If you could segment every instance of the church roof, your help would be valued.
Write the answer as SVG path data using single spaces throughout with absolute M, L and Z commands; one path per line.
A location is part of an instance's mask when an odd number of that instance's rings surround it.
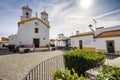
M 28 5 L 21 8 L 24 9 L 32 11 L 31 7 L 30 9 Z
M 44 14 L 48 16 L 48 12 L 47 14 L 45 10 L 42 12 L 40 13 L 43 14 Z
M 48 28 L 50 28 L 50 25 L 49 25 L 44 22 L 39 18 L 32 18 L 18 22 L 18 26 L 21 24 L 23 24 L 30 21 L 35 20 L 37 20 L 43 24 Z

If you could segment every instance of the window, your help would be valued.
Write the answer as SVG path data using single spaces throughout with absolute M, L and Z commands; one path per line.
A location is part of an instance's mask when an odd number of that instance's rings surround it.
M 35 22 L 35 25 L 38 26 L 40 24 L 37 22 Z
M 35 33 L 38 33 L 39 31 L 39 29 L 37 28 L 35 28 Z
M 45 38 L 42 39 L 45 40 Z
M 46 21 L 46 18 L 44 18 L 44 21 Z
M 26 18 L 28 18 L 29 17 L 29 13 L 27 11 L 26 13 Z

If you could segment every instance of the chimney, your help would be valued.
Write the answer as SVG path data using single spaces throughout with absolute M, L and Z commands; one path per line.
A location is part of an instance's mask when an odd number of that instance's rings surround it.
M 76 35 L 79 35 L 79 31 L 76 31 Z

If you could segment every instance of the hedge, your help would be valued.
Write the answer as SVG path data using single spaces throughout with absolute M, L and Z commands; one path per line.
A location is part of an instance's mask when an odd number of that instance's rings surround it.
M 96 53 L 97 52 L 93 52 L 82 50 L 77 50 L 79 49 L 76 50 L 65 52 L 64 57 L 65 67 L 69 69 L 70 71 L 73 67 L 75 69 L 75 73 L 76 71 L 79 75 L 83 74 L 83 76 L 85 71 L 97 66 L 98 64 L 106 58 L 105 55 Z

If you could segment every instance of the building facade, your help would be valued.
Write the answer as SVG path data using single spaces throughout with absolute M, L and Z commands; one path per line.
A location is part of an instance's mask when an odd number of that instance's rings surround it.
M 95 36 L 96 34 L 95 38 L 96 42 L 95 43 L 96 50 L 99 52 L 109 53 L 113 53 L 120 54 L 120 26 L 113 26 L 115 27 L 105 28 L 104 28 L 100 30 L 96 31 Z M 97 34 L 98 33 L 100 34 Z
M 52 39 L 50 40 L 50 44 L 54 44 L 57 48 L 62 49 L 64 49 L 68 46 L 70 46 L 70 38 L 65 36 L 62 32 L 60 35 L 59 33 L 57 39 Z
M 70 37 L 71 41 L 71 47 L 75 48 L 84 49 L 95 50 L 95 46 L 93 45 L 95 45 L 94 41 L 93 34 L 92 32 L 84 32 L 86 33 L 81 33 L 74 35 Z
M 1 37 L 0 40 L 0 48 L 1 48 L 5 47 L 9 45 L 8 40 L 9 42 L 9 39 L 5 37 Z
M 46 11 L 41 12 L 41 17 L 40 19 L 36 13 L 36 16 L 34 17 L 32 17 L 32 9 L 27 6 L 23 6 L 25 7 L 22 7 L 22 16 L 20 18 L 20 22 L 18 22 L 18 30 L 16 35 L 13 35 L 9 36 L 9 42 L 10 44 L 21 45 L 33 45 L 37 48 L 45 46 L 49 43 L 49 31 L 50 27 L 48 19 L 48 13 L 47 15 Z
M 88 49 L 93 51 L 93 50 L 98 52 L 107 53 L 111 53 L 120 54 L 120 24 L 119 26 L 115 26 L 107 28 L 103 28 L 97 29 L 96 30 L 94 33 L 92 32 L 81 33 L 74 35 L 70 37 L 71 39 L 71 47 L 74 47 L 82 49 Z

